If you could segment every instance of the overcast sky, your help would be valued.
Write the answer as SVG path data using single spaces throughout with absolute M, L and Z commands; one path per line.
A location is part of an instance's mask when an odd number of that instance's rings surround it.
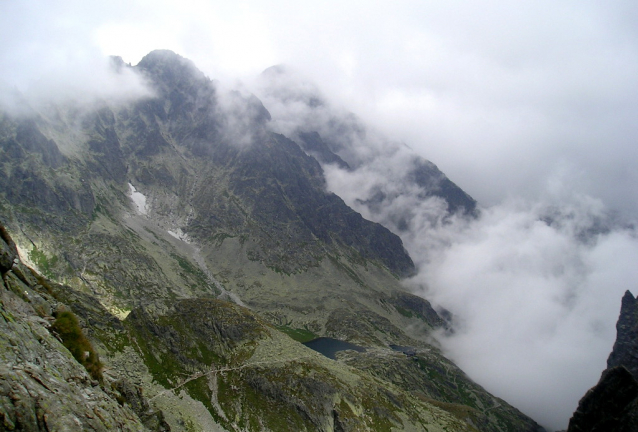
M 485 205 L 500 202 L 504 196 L 537 196 L 543 193 L 549 176 L 569 172 L 575 187 L 600 198 L 613 207 L 638 210 L 636 123 L 638 107 L 638 3 L 627 1 L 421 1 L 325 1 L 321 2 L 261 1 L 151 0 L 95 2 L 19 0 L 0 3 L 2 46 L 0 53 L 0 76 L 26 87 L 44 79 L 41 74 L 58 78 L 71 66 L 80 73 L 101 54 L 118 55 L 135 65 L 151 49 L 167 48 L 193 60 L 207 75 L 230 84 L 237 79 L 247 80 L 272 64 L 286 63 L 304 72 L 335 100 L 435 162 L 443 171 Z
M 634 262 L 610 259 L 622 253 L 633 258 L 636 237 L 625 232 L 604 237 L 596 246 L 584 246 L 565 236 L 566 230 L 550 231 L 534 224 L 541 208 L 564 201 L 586 213 L 620 209 L 630 219 L 638 215 L 638 57 L 638 4 L 634 1 L 438 1 L 410 0 L 386 2 L 348 1 L 294 2 L 290 1 L 114 0 L 108 2 L 7 0 L 0 2 L 0 86 L 40 95 L 118 93 L 123 97 L 144 93 L 133 79 L 114 80 L 95 72 L 94 65 L 104 65 L 103 55 L 119 55 L 134 65 L 153 48 L 168 48 L 194 61 L 208 76 L 232 86 L 251 82 L 260 71 L 274 64 L 286 63 L 312 79 L 335 105 L 345 107 L 392 138 L 401 140 L 436 165 L 488 209 L 479 225 L 444 234 L 454 246 L 441 253 L 438 265 L 423 272 L 432 294 L 444 304 L 449 293 L 465 296 L 477 286 L 500 286 L 503 310 L 522 300 L 504 293 L 533 292 L 553 263 L 522 269 L 520 262 L 506 260 L 516 254 L 516 249 L 492 262 L 478 262 L 475 257 L 517 246 L 510 238 L 528 246 L 529 256 L 540 258 L 550 251 L 566 267 L 559 291 L 564 294 L 574 283 L 596 294 L 576 306 L 547 313 L 564 313 L 589 307 L 591 299 L 605 299 L 603 332 L 593 359 L 585 352 L 566 356 L 549 374 L 553 381 L 580 360 L 588 364 L 589 375 L 572 378 L 581 382 L 574 394 L 594 384 L 613 339 L 613 325 L 624 289 L 638 293 L 633 272 Z M 487 316 L 477 318 L 475 341 L 498 343 L 481 337 L 493 333 Z M 530 313 L 557 296 L 551 285 L 544 285 Z M 615 269 L 612 288 L 602 289 L 600 275 Z M 452 343 L 449 348 L 462 357 L 476 348 L 462 340 L 465 351 Z M 547 387 L 533 390 L 538 397 L 534 414 L 540 411 Z M 506 268 L 508 277 L 501 280 L 485 269 Z M 413 253 L 424 246 L 420 242 L 404 238 Z M 506 291 L 513 281 L 523 280 L 521 291 Z M 595 277 L 578 280 L 582 268 Z M 458 303 L 459 312 L 471 313 L 473 309 Z M 562 338 L 543 348 L 547 355 Z M 531 362 L 530 369 L 543 363 L 547 356 Z M 546 421 L 557 425 L 562 412 Z M 468 272 L 453 274 L 454 268 L 465 268 Z M 531 357 L 520 353 L 512 361 Z M 463 286 L 456 291 L 441 286 Z

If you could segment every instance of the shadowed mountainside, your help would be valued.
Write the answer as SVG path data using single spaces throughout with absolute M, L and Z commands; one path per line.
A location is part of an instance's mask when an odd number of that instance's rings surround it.
M 612 351 L 607 361 L 607 368 L 603 373 L 597 385 L 590 389 L 580 401 L 577 409 L 570 420 L 568 432 L 582 432 L 610 430 L 621 432 L 634 432 L 638 430 L 638 300 L 627 290 L 622 300 L 620 315 L 616 326 L 617 330 L 617 337 Z

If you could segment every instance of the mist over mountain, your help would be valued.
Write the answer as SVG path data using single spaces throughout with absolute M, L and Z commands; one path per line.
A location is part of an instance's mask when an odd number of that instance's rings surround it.
M 351 115 L 332 115 L 327 127 L 301 119 L 292 131 L 281 129 L 268 103 L 242 90 L 227 90 L 201 73 L 192 62 L 167 49 L 150 52 L 136 67 L 111 59 L 114 71 L 136 77 L 146 90 L 135 98 L 52 99 L 0 114 L 1 187 L 0 216 L 3 227 L 3 316 L 7 343 L 24 337 L 28 344 L 3 360 L 10 370 L 28 367 L 39 332 L 63 337 L 60 320 L 71 322 L 72 332 L 85 335 L 100 363 L 77 380 L 99 387 L 107 416 L 82 425 L 89 430 L 108 430 L 108 419 L 119 415 L 115 405 L 130 406 L 126 427 L 135 430 L 283 430 L 432 430 L 539 431 L 540 425 L 475 382 L 445 356 L 434 336 L 441 329 L 453 330 L 425 298 L 413 294 L 400 283 L 419 270 L 396 231 L 406 234 L 423 225 L 421 215 L 396 206 L 406 200 L 436 204 L 434 225 L 478 218 L 476 203 L 433 165 L 398 144 L 391 144 Z M 95 409 L 91 397 L 63 399 L 53 394 L 46 398 L 64 408 L 52 412 L 37 401 L 23 406 L 10 397 L 1 399 L 6 420 L 20 427 L 50 428 L 73 420 L 66 413 Z M 335 195 L 330 169 L 370 179 L 407 163 L 408 171 L 396 171 L 396 182 L 372 182 L 355 203 L 348 205 L 352 195 Z M 86 363 L 84 351 L 70 355 L 72 347 L 52 345 L 45 348 L 51 357 L 64 356 L 57 366 L 64 377 Z M 347 342 L 356 348 L 328 358 L 300 343 L 324 337 L 328 343 Z M 31 376 L 1 372 L 9 388 L 37 386 L 48 371 L 46 362 Z M 377 214 L 388 227 L 363 216 Z M 310 105 L 328 106 L 318 99 Z
M 335 106 L 318 88 L 285 66 L 270 67 L 251 84 L 254 95 L 242 87 L 235 91 L 207 78 L 192 62 L 169 51 L 153 51 L 134 67 L 114 57 L 104 67 L 113 77 L 126 76 L 138 89 L 122 98 L 117 90 L 43 99 L 17 93 L 2 115 L 2 216 L 28 263 L 50 278 L 90 294 L 121 320 L 136 308 L 173 298 L 219 297 L 251 308 L 284 330 L 347 340 L 367 346 L 433 343 L 486 389 L 509 401 L 548 428 L 564 428 L 579 399 L 596 380 L 613 342 L 613 327 L 620 296 L 637 275 L 633 264 L 638 257 L 635 228 L 625 215 L 610 210 L 601 201 L 571 189 L 568 176 L 551 178 L 543 200 L 511 200 L 493 207 L 482 207 L 429 161 L 416 154 L 406 143 L 394 141 L 346 110 Z M 379 357 L 348 358 L 347 363 L 387 379 L 387 372 L 374 366 Z M 457 397 L 438 386 L 427 395 L 456 403 Z M 448 320 L 444 331 L 434 308 Z M 447 360 L 435 356 L 430 364 Z
M 200 327 L 175 329 L 169 338 L 137 350 L 134 338 L 196 311 L 188 304 L 169 309 L 150 300 L 218 296 L 237 305 L 260 304 L 259 316 L 299 334 L 328 335 L 371 343 L 375 329 L 389 330 L 378 315 L 400 328 L 420 322 L 406 316 L 416 311 L 436 327 L 435 308 L 446 319 L 445 328 L 425 331 L 470 376 L 550 429 L 564 429 L 585 390 L 596 383 L 613 342 L 613 326 L 624 290 L 635 291 L 636 227 L 638 208 L 636 127 L 638 58 L 637 3 L 624 0 L 577 2 L 418 2 L 322 2 L 183 0 L 91 2 L 24 0 L 0 3 L 0 184 L 0 217 L 30 266 L 69 286 L 80 324 L 90 340 L 106 340 L 104 363 L 139 374 L 118 389 L 138 408 L 145 407 L 135 388 L 159 395 L 150 378 L 156 356 L 170 372 L 159 376 L 164 385 L 212 365 L 209 357 L 171 355 L 187 332 L 198 341 L 214 341 Z M 207 144 L 211 139 L 245 151 L 255 143 L 269 142 L 284 155 L 295 146 L 272 139 L 272 132 L 286 137 L 320 165 L 325 183 L 311 188 L 315 204 L 331 199 L 316 190 L 334 192 L 353 212 L 396 233 L 413 264 L 399 287 L 391 278 L 373 285 L 352 263 L 362 251 L 380 258 L 366 235 L 344 236 L 349 220 L 336 233 L 319 223 L 306 224 L 309 212 L 292 210 L 306 189 L 255 175 L 249 187 L 228 187 L 241 177 L 232 173 L 251 159 Z M 35 353 L 46 331 L 37 312 L 22 314 L 29 305 L 17 280 L 45 299 L 33 301 L 34 309 L 56 303 L 16 267 L 2 274 L 21 301 L 3 299 L 5 310 L 19 318 L 5 327 L 8 341 L 31 340 L 22 354 Z M 215 381 L 209 373 L 209 390 L 196 391 L 206 378 L 186 382 L 182 395 L 196 394 L 185 417 L 168 419 L 174 425 L 192 419 L 214 431 L 208 412 L 218 412 L 211 389 L 227 385 L 276 395 L 277 380 Z M 427 388 L 427 398 L 438 393 L 412 366 L 424 363 L 397 363 L 374 354 L 347 360 L 385 380 L 397 369 L 411 391 Z M 186 57 L 171 66 L 167 55 L 154 78 L 136 65 L 155 48 L 167 48 Z M 311 415 L 313 428 L 349 424 L 351 417 L 339 406 L 331 416 L 327 397 L 321 416 Z M 32 362 L 15 371 L 31 391 L 46 395 Z M 268 173 L 318 172 L 296 157 Z M 447 194 L 444 180 L 425 158 L 477 203 L 472 213 L 462 195 Z M 284 161 L 265 150 L 252 153 L 253 168 Z M 103 332 L 139 306 L 150 312 L 135 314 L 134 326 Z M 219 324 L 221 346 L 237 349 L 229 335 L 239 327 Z M 164 392 L 149 404 L 170 413 L 178 411 Z M 93 386 L 74 364 L 57 371 L 71 372 L 83 390 Z M 435 389 L 452 401 L 468 400 L 444 384 Z M 173 74 L 185 64 L 195 65 L 193 88 L 185 75 Z M 225 399 L 219 405 L 227 420 L 241 415 Z M 267 188 L 269 201 L 242 199 Z M 385 291 L 388 297 L 361 288 L 356 279 Z M 284 252 L 299 240 L 300 260 Z M 204 245 L 193 229 L 216 238 Z M 125 362 L 112 363 L 113 353 L 123 350 Z M 281 405 L 283 398 L 248 398 Z M 332 316 L 307 305 L 325 304 Z M 457 416 L 476 412 L 455 405 Z M 31 426 L 44 419 L 34 408 Z M 323 217 L 342 206 L 314 212 Z M 170 74 L 183 81 L 173 90 Z M 260 346 L 272 346 L 273 339 L 260 339 Z M 428 378 L 442 371 L 430 367 Z M 212 406 L 195 408 L 202 399 Z M 284 202 L 288 211 L 273 211 Z
M 231 89 L 205 76 L 192 62 L 169 51 L 154 51 L 134 67 L 115 57 L 96 66 L 104 75 L 84 90 L 55 93 L 14 93 L 2 116 L 3 190 L 2 220 L 12 231 L 30 264 L 51 278 L 92 293 L 113 313 L 123 318 L 138 305 L 172 297 L 189 298 L 214 294 L 257 310 L 278 325 L 367 344 L 396 343 L 396 337 L 374 335 L 381 315 L 399 329 L 408 324 L 404 313 L 427 317 L 417 298 L 424 298 L 449 319 L 447 330 L 426 331 L 428 342 L 435 336 L 446 354 L 482 385 L 550 428 L 564 428 L 581 395 L 594 384 L 613 342 L 613 326 L 620 296 L 636 278 L 637 238 L 631 220 L 571 186 L 569 175 L 551 177 L 541 200 L 512 199 L 496 206 L 482 207 L 435 166 L 414 152 L 407 144 L 392 140 L 345 109 L 338 108 L 314 85 L 283 65 L 266 70 L 247 88 Z M 382 304 L 390 300 L 394 313 L 361 300 L 372 285 Z M 389 273 L 372 277 L 369 262 Z M 395 276 L 412 276 L 400 288 Z M 124 79 L 133 86 L 104 84 Z M 326 305 L 321 311 L 307 307 L 313 303 Z
M 257 90 L 273 115 L 273 127 L 298 135 L 308 152 L 317 154 L 326 174 L 328 187 L 364 216 L 386 226 L 402 238 L 419 271 L 405 286 L 452 314 L 454 333 L 441 334 L 439 339 L 448 353 L 482 384 L 507 398 L 549 427 L 560 429 L 565 427 L 582 394 L 595 383 L 613 343 L 617 309 L 624 290 L 634 285 L 638 275 L 632 263 L 638 256 L 635 227 L 631 216 L 608 207 L 602 201 L 580 192 L 569 172 L 549 178 L 543 196 L 535 199 L 513 198 L 496 205 L 482 207 L 449 180 L 430 162 L 419 157 L 405 144 L 391 141 L 372 128 L 364 126 L 355 116 L 331 105 L 316 87 L 285 67 L 276 67 L 263 72 Z M 340 158 L 325 156 L 329 148 Z

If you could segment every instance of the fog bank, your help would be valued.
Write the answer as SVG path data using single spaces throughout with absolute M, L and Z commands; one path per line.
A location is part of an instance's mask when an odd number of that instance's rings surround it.
M 439 199 L 417 200 L 406 186 L 397 185 L 392 177 L 379 170 L 361 170 L 350 172 L 326 166 L 330 189 L 340 194 L 347 203 L 370 219 L 384 224 L 400 235 L 420 272 L 405 284 L 408 288 L 453 314 L 453 334 L 440 333 L 438 337 L 446 353 L 471 377 L 495 395 L 501 397 L 550 429 L 563 429 L 584 393 L 597 382 L 613 345 L 621 298 L 626 289 L 638 293 L 638 237 L 634 228 L 604 206 L 599 200 L 570 192 L 560 176 L 549 184 L 543 200 L 511 200 L 481 210 L 479 218 L 446 217 L 445 207 Z M 364 204 L 366 192 L 374 189 L 375 185 L 383 185 L 384 190 L 401 188 L 403 194 L 390 205 L 374 213 Z M 402 230 L 394 224 L 397 214 L 409 214 L 409 229 Z M 392 162 L 383 164 L 384 169 L 392 169 Z

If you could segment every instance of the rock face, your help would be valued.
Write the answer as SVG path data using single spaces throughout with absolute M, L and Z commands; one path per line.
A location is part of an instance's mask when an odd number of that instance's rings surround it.
M 3 275 L 3 360 L 2 407 L 6 428 L 64 428 L 70 421 L 86 429 L 223 431 L 246 430 L 354 431 L 358 430 L 537 431 L 538 424 L 469 380 L 433 343 L 431 331 L 446 325 L 428 301 L 405 292 L 398 279 L 413 273 L 415 267 L 399 238 L 383 226 L 365 219 L 327 188 L 321 163 L 349 168 L 345 143 L 328 143 L 320 134 L 302 130 L 294 139 L 270 130 L 270 114 L 256 96 L 222 91 L 188 60 L 168 51 L 154 51 L 142 60 L 132 71 L 144 75 L 154 96 L 115 104 L 105 100 L 90 106 L 50 106 L 23 118 L 0 112 L 0 220 L 14 236 L 1 229 L 0 265 Z M 92 343 L 103 367 L 99 381 L 92 378 L 48 329 L 67 310 L 73 313 L 84 336 Z M 429 163 L 415 163 L 409 174 L 421 193 L 445 199 L 451 212 L 472 208 L 474 202 Z M 327 359 L 298 342 L 321 336 L 337 338 L 366 347 L 366 354 Z M 18 249 L 23 260 L 39 273 L 16 261 Z M 405 346 L 411 357 L 390 347 Z
M 581 401 L 569 424 L 568 432 L 610 431 L 629 432 L 638 432 L 638 300 L 627 290 L 622 300 L 620 316 L 617 325 L 617 338 L 607 362 L 608 367 L 603 373 L 597 385 L 588 391 Z
M 587 393 L 581 400 L 578 408 L 570 421 L 568 431 L 573 432 L 598 431 L 610 431 L 629 432 L 638 431 L 638 383 L 633 376 L 626 368 L 619 366 L 605 370 L 598 384 Z
M 17 250 L 4 228 L 0 226 L 0 240 L 2 281 L 0 287 L 0 430 L 37 431 L 68 430 L 103 431 L 119 430 L 126 431 L 145 431 L 145 427 L 137 415 L 128 405 L 120 404 L 113 391 L 108 391 L 89 375 L 51 331 L 51 309 L 62 307 L 60 303 L 38 283 L 35 277 L 17 258 Z
M 627 290 L 622 299 L 620 315 L 616 325 L 617 333 L 617 337 L 612 351 L 607 361 L 607 367 L 610 369 L 619 366 L 625 367 L 633 376 L 638 378 L 638 300 Z

